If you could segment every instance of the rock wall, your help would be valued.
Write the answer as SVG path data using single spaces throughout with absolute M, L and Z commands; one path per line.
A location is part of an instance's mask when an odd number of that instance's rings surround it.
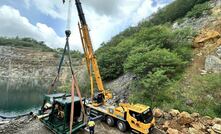
M 29 48 L 19 48 L 7 46 L 0 46 L 0 81 L 2 81 L 9 80 L 11 85 L 19 85 L 19 83 L 23 83 L 31 81 L 44 81 L 47 86 L 55 77 L 57 73 L 57 70 L 60 59 L 60 57 L 57 53 L 53 52 L 43 52 L 38 50 L 34 50 Z M 63 83 L 67 82 L 67 79 L 71 79 L 69 67 L 67 61 L 65 60 L 61 70 L 61 74 L 60 79 Z M 76 73 L 83 68 L 79 68 L 79 61 L 72 61 L 74 65 L 74 69 Z

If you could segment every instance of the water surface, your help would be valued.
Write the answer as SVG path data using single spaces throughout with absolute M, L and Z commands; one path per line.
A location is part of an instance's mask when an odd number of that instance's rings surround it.
M 41 79 L 37 80 L 31 79 L 12 79 L 14 80 L 7 78 L 0 78 L 0 115 L 8 116 L 12 116 L 20 114 L 29 113 L 30 111 L 34 111 L 35 112 L 39 109 L 43 102 L 43 98 L 45 93 L 47 93 L 48 87 L 49 83 L 50 85 L 51 80 Z

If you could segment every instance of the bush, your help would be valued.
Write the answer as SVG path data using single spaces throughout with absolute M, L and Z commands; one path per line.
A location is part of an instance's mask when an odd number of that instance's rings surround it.
M 130 71 L 131 71 L 137 75 L 137 76 L 144 77 L 150 72 L 154 72 L 159 69 L 165 71 L 166 74 L 171 77 L 175 75 L 175 73 L 179 73 L 184 67 L 185 62 L 184 62 L 178 57 L 176 53 L 172 53 L 165 49 L 155 49 L 151 51 L 147 51 L 146 53 L 132 53 L 131 56 L 128 57 L 126 62 L 124 65 L 125 70 Z
M 209 2 L 206 2 L 202 4 L 198 4 L 194 6 L 192 10 L 187 13 L 187 17 L 192 18 L 198 18 L 202 16 L 204 14 L 211 14 L 211 10 L 210 12 L 211 7 Z
M 203 3 L 210 0 L 175 0 L 174 2 L 164 8 L 159 10 L 155 15 L 154 14 L 151 20 L 150 18 L 150 22 L 151 22 L 156 25 L 163 24 L 169 22 L 173 22 L 178 19 L 181 18 L 183 18 L 187 13 L 189 11 L 197 4 Z
M 173 30 L 170 26 L 164 25 L 154 26 L 150 28 L 141 28 L 138 32 L 134 34 L 129 37 L 125 38 L 114 45 L 104 45 L 96 51 L 97 58 L 100 69 L 101 75 L 104 80 L 111 80 L 116 78 L 123 74 L 127 69 L 126 65 L 128 61 L 127 62 L 128 57 L 134 57 L 134 63 L 131 63 L 131 66 L 136 65 L 135 61 L 139 60 L 140 64 L 145 64 L 143 63 L 146 59 L 142 57 L 147 55 L 152 58 L 157 58 L 155 57 L 161 58 L 159 54 L 154 57 L 153 56 L 155 53 L 150 52 L 155 49 L 159 49 L 157 51 L 161 49 L 166 49 L 162 52 L 168 51 L 167 52 L 177 56 L 176 57 L 186 63 L 191 59 L 191 46 L 188 41 L 192 35 L 193 31 L 189 29 Z M 148 53 L 152 53 L 150 54 L 148 55 Z M 165 59 L 160 59 L 163 60 Z
M 105 47 L 100 49 L 96 52 L 98 63 L 98 64 L 100 68 L 101 75 L 104 80 L 109 80 L 117 78 L 119 76 L 124 73 L 123 64 L 127 57 L 131 49 L 135 43 L 135 41 L 134 40 L 129 38 L 129 39 L 122 40 L 120 43 L 115 46 Z
M 51 48 L 47 46 L 46 45 L 43 41 L 38 42 L 37 40 L 27 37 L 25 38 L 18 38 L 20 37 L 12 38 L 0 37 L 0 46 L 9 46 L 22 48 L 23 47 L 27 47 L 32 49 L 44 51 L 48 52 L 52 52 L 55 51 Z

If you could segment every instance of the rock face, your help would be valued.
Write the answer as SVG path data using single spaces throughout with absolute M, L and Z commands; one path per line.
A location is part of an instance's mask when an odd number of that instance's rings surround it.
M 211 72 L 221 72 L 221 59 L 220 59 L 217 57 L 213 55 L 210 55 L 206 57 L 205 64 L 205 70 Z
M 130 89 L 130 85 L 133 79 L 134 79 L 134 75 L 129 73 L 127 73 L 114 80 L 109 82 L 105 83 L 106 88 L 111 90 L 119 96 L 115 99 L 118 100 L 125 100 L 129 99 L 127 98 L 129 95 Z
M 37 80 L 46 79 L 50 81 L 55 78 L 57 71 L 57 67 L 60 59 L 58 54 L 54 52 L 44 52 L 37 50 L 33 50 L 29 48 L 19 48 L 7 46 L 0 46 L 0 80 L 9 79 L 10 79 L 10 84 L 17 85 L 18 85 L 18 81 L 21 81 L 22 83 L 26 81 L 33 81 Z M 68 65 L 67 67 L 67 62 L 65 61 L 63 66 L 62 67 L 60 79 L 62 81 L 66 81 L 67 79 L 68 78 L 72 78 L 66 76 L 70 73 Z M 73 61 L 74 65 L 74 70 L 79 70 L 75 64 L 78 62 Z M 45 83 L 48 84 L 50 83 Z
M 217 38 L 217 40 L 220 36 L 220 33 L 216 31 L 212 30 L 203 30 L 202 33 L 197 36 L 194 41 L 195 46 L 193 47 L 200 47 L 200 44 L 204 43 L 210 40 L 213 40 Z

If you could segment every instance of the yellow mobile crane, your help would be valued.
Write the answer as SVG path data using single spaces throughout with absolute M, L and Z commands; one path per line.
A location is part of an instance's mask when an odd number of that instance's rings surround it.
M 112 98 L 112 94 L 108 91 L 104 89 L 103 83 L 101 78 L 99 69 L 98 67 L 96 58 L 93 51 L 92 44 L 89 33 L 89 31 L 83 12 L 81 4 L 79 0 L 76 0 L 76 4 L 79 15 L 80 20 L 80 24 L 78 23 L 80 34 L 81 39 L 84 51 L 86 61 L 88 72 L 90 76 L 91 86 L 91 97 L 94 106 L 98 106 L 105 103 L 105 101 L 111 98 Z M 95 95 L 94 90 L 93 75 L 93 73 L 95 78 L 98 90 L 98 94 L 97 92 Z
M 122 131 L 126 131 L 128 129 L 132 130 L 134 132 L 146 134 L 154 127 L 155 123 L 155 119 L 154 119 L 152 111 L 150 107 L 142 104 L 137 104 L 121 103 L 116 106 L 107 102 L 107 100 L 111 99 L 112 98 L 112 94 L 108 91 L 104 89 L 103 83 L 100 74 L 96 59 L 96 58 L 93 51 L 92 44 L 89 33 L 89 31 L 80 1 L 81 0 L 75 0 L 78 13 L 80 21 L 80 24 L 78 24 L 83 47 L 87 65 L 88 72 L 90 76 L 91 86 L 91 94 L 92 102 L 90 101 L 86 101 L 85 105 L 86 109 L 90 109 L 90 116 L 95 117 L 93 118 L 99 117 L 103 117 L 104 121 L 105 119 L 107 123 L 110 127 L 111 126 L 117 125 L 118 129 Z M 98 93 L 94 95 L 93 76 L 94 75 L 98 89 Z

